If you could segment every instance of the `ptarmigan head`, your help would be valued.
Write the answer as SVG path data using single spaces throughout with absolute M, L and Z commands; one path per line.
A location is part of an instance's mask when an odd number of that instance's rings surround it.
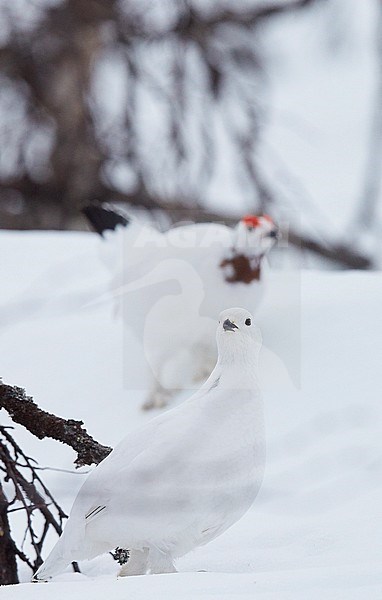
M 237 235 L 236 250 L 241 250 L 245 255 L 261 256 L 267 253 L 274 245 L 279 237 L 279 230 L 271 217 L 267 215 L 262 215 L 258 216 L 252 215 L 245 215 L 240 221 L 237 226 Z
M 231 308 L 225 310 L 220 313 L 217 331 L 217 341 L 219 353 L 219 358 L 223 361 L 227 360 L 251 362 L 256 362 L 262 342 L 261 332 L 255 323 L 250 312 L 242 308 Z

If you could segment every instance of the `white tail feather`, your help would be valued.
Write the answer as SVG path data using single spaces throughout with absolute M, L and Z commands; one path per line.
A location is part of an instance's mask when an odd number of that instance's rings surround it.
M 85 532 L 85 519 L 79 521 L 70 517 L 66 524 L 65 529 L 61 536 L 44 562 L 34 575 L 33 580 L 45 581 L 63 572 L 72 561 L 79 560 L 84 558 L 81 554 Z
M 65 556 L 63 552 L 64 548 L 63 539 L 63 535 L 58 541 L 47 558 L 34 575 L 33 579 L 40 581 L 46 581 L 56 575 L 64 571 L 65 569 L 70 563 L 72 559 L 67 556 Z

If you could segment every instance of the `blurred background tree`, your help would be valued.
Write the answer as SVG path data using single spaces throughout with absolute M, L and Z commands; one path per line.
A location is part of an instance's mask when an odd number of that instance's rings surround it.
M 0 0 L 1 33 L 0 38 L 0 140 L 2 150 L 0 162 L 0 226 L 4 228 L 70 229 L 85 227 L 79 216 L 81 207 L 96 201 L 120 202 L 150 210 L 162 210 L 168 221 L 221 219 L 228 222 L 243 211 L 268 212 L 280 219 L 285 209 L 279 199 L 279 191 L 261 161 L 262 129 L 267 118 L 266 76 L 263 39 L 269 23 L 287 16 L 314 10 L 318 20 L 320 7 L 334 0 L 202 1 L 192 0 L 37 0 L 33 2 Z M 290 231 L 290 242 L 344 266 L 366 268 L 371 267 L 371 260 L 347 240 L 325 236 L 321 239 L 296 228 Z M 217 203 L 216 182 L 228 170 L 235 182 L 233 202 Z

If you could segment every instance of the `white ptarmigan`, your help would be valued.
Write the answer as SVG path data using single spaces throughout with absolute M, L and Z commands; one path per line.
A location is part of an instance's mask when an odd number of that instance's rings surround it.
M 265 459 L 265 444 L 263 406 L 257 379 L 257 363 L 261 342 L 261 335 L 249 312 L 238 307 L 222 311 L 217 331 L 218 361 L 214 370 L 199 391 L 181 405 L 158 416 L 140 429 L 126 437 L 88 477 L 77 496 L 62 536 L 35 575 L 35 580 L 46 580 L 62 572 L 72 561 L 92 558 L 117 547 L 129 549 L 130 558 L 121 575 L 175 572 L 174 561 L 199 546 L 208 543 L 233 525 L 252 505 L 262 482 Z
M 267 268 L 265 257 L 277 239 L 279 231 L 269 216 L 245 216 L 233 228 L 217 223 L 192 224 L 175 227 L 163 233 L 136 219 L 130 219 L 102 206 L 92 206 L 83 210 L 96 231 L 104 236 L 103 253 L 113 272 L 111 286 L 118 311 L 122 316 L 125 326 L 132 330 L 143 345 L 144 354 L 150 373 L 150 389 L 145 408 L 164 406 L 177 390 L 196 387 L 208 376 L 216 361 L 216 350 L 214 338 L 215 318 L 227 305 L 244 305 L 254 314 L 262 298 Z

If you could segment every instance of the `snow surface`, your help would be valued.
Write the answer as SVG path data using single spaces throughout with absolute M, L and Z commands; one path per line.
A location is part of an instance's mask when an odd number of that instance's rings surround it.
M 262 374 L 266 411 L 267 439 L 267 466 L 262 490 L 250 512 L 217 540 L 178 561 L 179 574 L 137 577 L 116 581 L 114 563 L 106 557 L 81 566 L 86 574 L 65 573 L 48 584 L 22 584 L 1 589 L 4 598 L 50 599 L 125 598 L 190 598 L 339 599 L 381 599 L 382 589 L 382 480 L 381 401 L 382 277 L 380 273 L 293 271 L 273 272 L 269 292 L 257 316 L 263 333 Z M 125 434 L 153 416 L 139 410 L 145 391 L 145 372 L 139 344 L 122 330 L 120 322 L 113 317 L 111 303 L 91 304 L 107 287 L 107 273 L 99 259 L 99 240 L 95 235 L 82 233 L 0 233 L 1 264 L 0 335 L 1 374 L 4 382 L 25 387 L 41 407 L 65 417 L 83 419 L 89 432 L 104 444 L 115 445 Z M 38 440 L 18 426 L 14 434 L 23 448 L 43 465 L 73 470 L 74 453 L 68 448 L 51 440 Z M 69 510 L 87 469 L 74 473 L 45 471 L 41 474 L 65 510 Z M 21 522 L 16 513 L 12 528 L 19 541 L 22 537 Z M 20 576 L 25 583 L 31 574 L 21 565 Z M 5 413 L 1 415 L 3 424 L 10 422 Z M 56 541 L 53 533 L 48 541 L 50 547 Z

